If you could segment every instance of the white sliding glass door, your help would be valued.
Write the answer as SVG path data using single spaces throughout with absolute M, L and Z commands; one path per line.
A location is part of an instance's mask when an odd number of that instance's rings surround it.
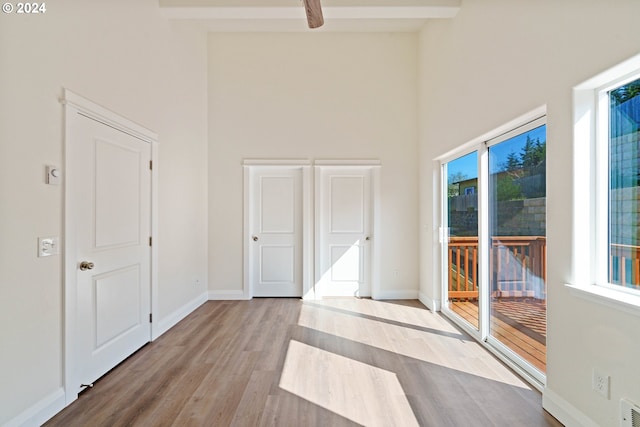
M 443 165 L 443 176 L 446 180 L 445 199 L 445 238 L 445 255 L 446 265 L 444 273 L 446 277 L 446 298 L 445 307 L 458 315 L 460 319 L 474 329 L 479 331 L 479 294 L 480 290 L 478 238 L 479 234 L 478 197 L 478 152 L 474 151 L 451 160 Z
M 546 133 L 545 118 L 541 117 L 514 128 L 499 132 L 495 138 L 480 141 L 470 149 L 442 160 L 441 190 L 443 311 L 468 331 L 541 384 L 545 382 L 546 362 Z

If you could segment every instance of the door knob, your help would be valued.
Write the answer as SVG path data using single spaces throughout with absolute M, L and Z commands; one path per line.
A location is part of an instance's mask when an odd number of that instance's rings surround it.
M 81 271 L 92 270 L 94 267 L 94 263 L 92 262 L 86 261 L 82 261 L 79 266 L 79 268 Z
M 253 241 L 257 241 L 260 239 L 258 237 L 254 235 L 253 238 L 252 236 Z
M 371 240 L 370 239 L 370 237 L 368 236 L 364 239 L 367 241 Z

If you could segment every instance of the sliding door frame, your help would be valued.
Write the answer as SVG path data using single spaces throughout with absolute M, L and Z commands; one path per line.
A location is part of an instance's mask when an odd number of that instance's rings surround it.
M 441 299 L 441 311 L 457 325 L 482 344 L 490 351 L 539 390 L 542 391 L 546 383 L 546 376 L 521 357 L 491 335 L 490 326 L 491 317 L 490 306 L 490 253 L 491 237 L 489 227 L 489 148 L 519 134 L 524 133 L 536 127 L 546 124 L 546 106 L 542 106 L 507 123 L 435 159 L 439 167 L 440 189 L 439 194 L 433 195 L 439 207 L 438 211 L 440 218 L 434 218 L 440 223 L 439 236 Z M 448 184 L 447 163 L 477 151 L 478 189 L 478 288 L 479 295 L 478 306 L 478 330 L 449 307 L 448 294 L 449 263 L 448 258 L 449 226 L 448 221 Z
M 484 341 L 488 335 L 489 305 L 489 299 L 484 297 L 488 290 L 489 273 L 487 260 L 489 255 L 486 243 L 489 239 L 488 230 L 488 193 L 487 188 L 488 174 L 487 148 L 483 141 L 473 141 L 472 143 L 466 144 L 458 150 L 453 151 L 439 159 L 440 165 L 440 210 L 441 226 L 440 230 L 441 276 L 441 292 L 442 298 L 441 302 L 442 312 L 452 319 L 469 334 L 479 341 Z M 478 323 L 479 327 L 477 330 L 449 307 L 448 300 L 448 283 L 449 275 L 448 246 L 449 238 L 448 205 L 447 197 L 448 193 L 448 180 L 447 165 L 452 161 L 475 152 L 477 153 L 478 189 L 478 279 L 479 304 Z

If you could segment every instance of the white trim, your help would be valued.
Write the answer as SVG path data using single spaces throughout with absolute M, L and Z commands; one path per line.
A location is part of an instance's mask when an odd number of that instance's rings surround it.
M 67 227 L 76 220 L 71 215 L 74 195 L 69 191 L 69 184 L 73 179 L 73 171 L 69 169 L 70 162 L 67 138 L 69 134 L 70 114 L 79 114 L 139 139 L 150 144 L 151 158 L 154 162 L 150 180 L 151 201 L 150 214 L 152 245 L 150 249 L 150 286 L 151 292 L 149 309 L 152 313 L 157 312 L 158 304 L 158 244 L 157 240 L 158 208 L 157 198 L 158 190 L 157 152 L 158 145 L 157 134 L 65 88 L 60 102 L 64 107 L 63 111 L 64 121 L 65 170 L 64 191 L 64 240 L 63 260 L 64 300 L 63 361 L 62 371 L 66 406 L 78 398 L 77 390 L 70 385 L 77 383 L 75 371 L 77 363 L 75 356 L 77 345 L 74 332 L 77 324 L 76 259 L 68 255 L 77 253 L 75 227 Z M 153 339 L 155 328 L 151 322 L 149 341 Z
M 564 399 L 559 394 L 548 388 L 543 389 L 542 403 L 542 407 L 551 414 L 566 427 L 599 427 L 597 423 L 596 423 L 579 410 Z
M 479 330 L 475 329 L 475 327 L 450 308 L 446 299 L 442 301 L 441 313 L 455 324 L 466 333 L 482 345 L 486 345 L 485 340 L 481 336 Z
M 573 223 L 572 267 L 573 283 L 589 283 L 594 273 L 593 262 L 596 256 L 592 238 L 595 234 L 595 205 L 592 201 L 591 189 L 595 187 L 595 175 L 593 170 L 595 154 L 595 102 L 593 90 L 580 90 L 574 89 L 573 96 L 573 113 L 574 117 L 573 140 Z M 584 258 L 575 255 L 586 253 L 590 262 L 584 262 Z M 589 183 L 581 186 L 575 183 Z
M 575 296 L 635 315 L 640 314 L 640 294 L 620 286 L 608 283 L 608 207 L 608 177 L 609 173 L 608 148 L 608 128 L 599 124 L 608 122 L 608 108 L 609 98 L 606 91 L 627 83 L 640 75 L 640 54 L 635 56 L 589 79 L 573 88 L 573 205 L 572 277 L 566 286 Z M 586 253 L 589 262 L 583 262 Z M 582 186 L 575 183 L 589 183 Z
M 389 290 L 379 291 L 375 296 L 372 296 L 372 299 L 379 300 L 410 300 L 417 299 L 419 295 L 418 291 L 414 289 L 405 289 L 401 290 Z
M 313 202 L 313 175 L 310 165 L 306 165 L 302 168 L 303 190 L 302 200 L 303 206 L 303 222 L 302 227 L 303 239 L 302 244 L 303 256 L 303 286 L 302 299 L 315 299 L 314 272 L 314 223 L 315 219 L 313 215 L 314 209 Z
M 167 316 L 163 318 L 158 322 L 154 322 L 157 326 L 154 332 L 153 340 L 158 338 L 198 308 L 203 304 L 208 301 L 208 294 L 205 292 L 175 310 Z
M 565 284 L 571 293 L 576 296 L 588 301 L 600 304 L 618 311 L 622 311 L 640 317 L 640 296 L 628 293 L 623 290 L 612 289 L 607 287 L 594 285 L 588 286 L 578 286 L 569 284 Z
M 222 300 L 220 301 L 229 300 L 247 300 L 251 298 L 248 298 L 243 290 L 208 290 L 208 300 Z
M 477 153 L 478 167 L 478 264 L 478 278 L 479 302 L 478 306 L 479 334 L 484 341 L 490 336 L 490 302 L 491 289 L 490 276 L 490 266 L 491 262 L 490 255 L 491 238 L 489 226 L 489 189 L 490 185 L 489 174 L 489 152 L 486 142 L 479 145 Z
M 311 166 L 311 161 L 304 159 L 245 159 L 242 163 L 243 166 L 288 166 L 286 165 L 295 166 Z
M 486 341 L 486 345 L 489 350 L 526 380 L 533 386 L 541 392 L 546 384 L 546 378 L 545 374 L 534 367 L 528 368 L 530 363 L 521 356 L 512 350 L 493 336 L 487 336 Z
M 525 133 L 542 126 L 546 125 L 546 116 L 544 113 L 538 117 L 528 117 L 531 115 L 527 115 L 528 118 L 522 120 L 529 120 L 525 122 L 524 121 L 518 126 L 512 129 L 485 141 L 486 146 L 489 147 L 496 145 L 507 140 Z
M 432 299 L 422 292 L 418 292 L 418 300 L 423 304 L 430 310 L 433 312 L 437 312 L 441 310 L 441 304 L 439 299 Z
M 381 166 L 381 161 L 376 159 L 357 159 L 353 160 L 335 159 L 320 159 L 314 161 L 314 166 L 325 166 L 338 167 L 342 166 L 347 167 L 370 166 Z
M 608 82 L 616 80 L 622 76 L 630 75 L 640 67 L 640 54 L 638 54 L 621 63 L 612 67 L 574 87 L 574 91 L 583 91 L 585 90 L 590 91 L 607 84 Z
M 4 424 L 3 427 L 15 427 L 40 426 L 50 419 L 59 412 L 66 406 L 65 401 L 65 390 L 61 387 L 56 390 L 34 404 L 21 413 Z
M 250 210 L 251 202 L 251 173 L 252 167 L 244 164 L 243 169 L 243 234 L 243 283 L 242 296 L 230 299 L 240 299 L 247 300 L 252 298 L 251 289 L 251 285 L 252 269 L 250 255 L 251 248 L 249 240 L 251 238 L 250 234 L 251 226 L 251 214 Z M 211 298 L 211 290 L 209 299 L 219 299 L 217 298 Z M 219 298 L 223 299 L 227 298 Z
M 321 251 L 320 244 L 320 226 L 322 215 L 320 208 L 320 204 L 318 200 L 320 196 L 322 175 L 321 174 L 321 169 L 318 165 L 314 165 L 314 190 L 313 194 L 314 204 L 314 231 L 313 266 L 314 270 L 313 283 L 314 294 L 315 298 L 320 298 L 319 292 L 316 291 L 316 284 L 319 280 L 319 276 L 321 271 L 320 258 Z
M 319 197 L 321 197 L 321 190 L 322 170 L 329 169 L 356 169 L 371 170 L 371 186 L 370 191 L 372 199 L 371 208 L 371 233 L 369 245 L 371 249 L 370 268 L 370 295 L 372 299 L 391 299 L 380 296 L 384 292 L 381 288 L 380 275 L 382 238 L 381 213 L 382 209 L 381 192 L 381 160 L 315 160 L 314 165 L 314 236 L 315 240 L 313 265 L 315 272 L 320 272 L 320 256 L 321 250 L 319 246 L 321 242 L 320 236 L 321 232 L 321 215 Z M 321 279 L 314 274 L 313 287 Z
M 158 154 L 159 150 L 158 141 L 151 141 L 151 159 L 152 163 L 151 178 L 151 236 L 152 240 L 151 251 L 151 313 L 159 313 L 159 255 L 159 241 L 158 220 L 159 206 L 158 202 L 159 198 L 159 169 Z M 151 342 L 164 333 L 155 322 L 151 322 Z
M 251 246 L 251 185 L 252 171 L 263 169 L 301 169 L 302 205 L 302 284 L 302 298 L 313 298 L 314 294 L 313 279 L 313 235 L 312 200 L 311 191 L 312 187 L 311 176 L 311 162 L 307 160 L 285 160 L 271 159 L 267 160 L 255 159 L 245 159 L 243 163 L 243 197 L 244 201 L 243 214 L 243 299 L 253 299 L 253 292 L 251 284 L 252 270 L 252 265 L 250 257 Z
M 430 273 L 430 279 L 425 272 L 421 273 L 426 277 L 420 279 L 427 282 L 422 284 L 431 294 L 427 297 L 433 302 L 428 307 L 434 311 L 440 311 L 443 291 L 442 280 L 442 274 L 446 267 L 446 263 L 442 260 L 446 255 L 441 248 L 444 235 L 444 231 L 443 224 L 447 221 L 443 216 L 443 199 L 439 196 L 432 206 L 431 213 L 432 222 L 424 225 L 424 232 L 428 235 L 428 228 L 431 227 L 431 240 L 432 250 L 431 265 L 436 268 L 427 268 Z M 433 182 L 431 190 L 431 194 L 440 194 L 442 191 L 442 165 L 437 161 L 432 161 L 432 172 Z
M 371 168 L 371 190 L 373 201 L 371 208 L 372 222 L 371 259 L 371 270 L 370 274 L 371 286 L 371 297 L 374 299 L 393 299 L 395 298 L 386 296 L 389 292 L 383 291 L 381 284 L 381 268 L 382 262 L 381 258 L 382 236 L 382 220 L 381 215 L 382 211 L 381 190 L 381 171 L 380 162 Z M 399 297 L 396 299 L 415 299 L 417 296 L 417 289 L 411 297 Z
M 59 100 L 65 106 L 69 105 L 78 110 L 81 114 L 114 128 L 150 143 L 158 140 L 158 135 L 152 131 L 140 125 L 77 94 L 68 89 L 63 88 L 63 97 Z
M 600 284 L 608 284 L 609 252 L 609 215 L 610 211 L 609 194 L 609 169 L 610 163 L 609 140 L 609 116 L 610 100 L 607 94 L 598 89 L 593 95 L 595 116 L 593 146 L 594 153 L 591 164 L 593 172 L 588 182 L 592 183 L 594 231 L 593 250 L 591 263 L 593 270 L 592 282 Z
M 64 132 L 65 160 L 64 185 L 63 192 L 64 196 L 63 255 L 63 274 L 64 288 L 63 292 L 64 304 L 63 314 L 64 318 L 63 341 L 63 360 L 62 367 L 66 406 L 76 400 L 78 395 L 75 389 L 71 390 L 70 384 L 74 384 L 76 361 L 75 355 L 76 343 L 76 334 L 71 332 L 76 330 L 76 320 L 77 306 L 76 266 L 75 261 L 66 255 L 70 253 L 77 254 L 75 227 L 66 227 L 75 220 L 71 216 L 71 207 L 74 203 L 73 196 L 68 189 L 68 182 L 73 179 L 73 173 L 68 167 L 70 159 L 67 141 L 70 130 L 70 115 L 75 114 L 75 107 L 70 111 L 67 103 L 63 109 L 65 124 Z

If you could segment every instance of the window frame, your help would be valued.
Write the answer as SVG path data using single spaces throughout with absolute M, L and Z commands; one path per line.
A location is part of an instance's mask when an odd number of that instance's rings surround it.
M 609 194 L 611 167 L 610 138 L 610 111 L 611 105 L 609 92 L 636 80 L 640 79 L 640 69 L 599 87 L 595 91 L 596 100 L 595 147 L 595 203 L 595 239 L 594 243 L 595 249 L 595 284 L 616 291 L 626 292 L 640 297 L 640 291 L 628 288 L 623 285 L 614 284 L 609 281 L 609 271 L 612 267 L 609 263 L 609 237 L 611 216 Z
M 573 144 L 573 218 L 572 283 L 566 283 L 567 288 L 577 296 L 620 310 L 640 316 L 640 292 L 620 285 L 609 283 L 608 277 L 609 267 L 609 134 L 609 91 L 640 78 L 640 55 L 636 55 L 628 60 L 601 73 L 573 88 L 573 115 L 574 121 Z M 585 254 L 589 263 L 585 265 Z

